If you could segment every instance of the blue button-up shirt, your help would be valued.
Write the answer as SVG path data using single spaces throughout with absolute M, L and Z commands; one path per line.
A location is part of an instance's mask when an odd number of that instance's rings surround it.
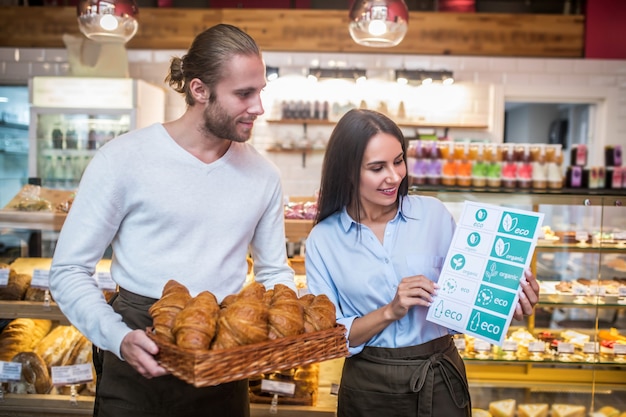
M 443 204 L 437 198 L 411 195 L 404 198 L 397 214 L 386 226 L 382 244 L 368 227 L 361 225 L 361 234 L 357 229 L 357 223 L 350 217 L 345 209 L 328 217 L 314 227 L 306 241 L 306 277 L 309 290 L 314 294 L 326 294 L 337 307 L 337 322 L 346 326 L 348 333 L 355 318 L 360 317 L 391 302 L 402 278 L 421 274 L 437 282 L 455 229 L 454 218 Z M 426 321 L 427 307 L 416 306 L 411 308 L 405 317 L 392 323 L 366 343 L 349 349 L 350 354 L 358 354 L 365 346 L 384 347 L 406 347 L 424 343 L 449 333 L 445 327 Z

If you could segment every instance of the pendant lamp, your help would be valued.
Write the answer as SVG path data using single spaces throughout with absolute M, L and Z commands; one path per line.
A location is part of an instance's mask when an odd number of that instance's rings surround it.
M 134 0 L 79 0 L 77 7 L 77 13 L 80 31 L 88 38 L 99 43 L 107 43 L 111 42 L 120 43 L 127 43 L 136 33 L 139 26 L 135 17 L 138 13 L 138 8 Z
M 349 16 L 350 18 L 349 30 L 351 36 L 356 43 L 364 46 L 381 48 L 386 47 L 392 47 L 398 45 L 403 39 L 407 31 L 409 15 L 407 6 L 403 0 L 355 0 L 352 5 Z

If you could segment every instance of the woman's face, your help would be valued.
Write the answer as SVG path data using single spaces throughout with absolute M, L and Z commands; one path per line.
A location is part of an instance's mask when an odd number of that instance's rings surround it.
M 398 197 L 398 189 L 407 172 L 404 156 L 401 144 L 395 136 L 385 133 L 378 133 L 371 138 L 366 147 L 361 167 L 360 189 L 361 203 L 364 207 L 395 205 Z

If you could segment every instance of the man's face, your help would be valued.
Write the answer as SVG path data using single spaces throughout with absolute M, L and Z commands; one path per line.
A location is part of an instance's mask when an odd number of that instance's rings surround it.
M 238 142 L 245 142 L 250 138 L 255 118 L 263 114 L 264 110 L 261 102 L 260 93 L 266 84 L 265 73 L 265 65 L 260 57 L 253 55 L 236 55 L 227 62 L 224 67 L 224 78 L 216 85 L 206 106 L 204 113 L 204 123 L 205 133 L 222 139 L 226 139 Z

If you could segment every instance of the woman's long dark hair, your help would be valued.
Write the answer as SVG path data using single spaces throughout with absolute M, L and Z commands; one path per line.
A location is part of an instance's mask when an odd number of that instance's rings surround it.
M 352 204 L 355 210 L 355 222 L 360 223 L 362 209 L 359 188 L 361 167 L 366 147 L 370 139 L 378 133 L 386 133 L 396 137 L 401 144 L 405 156 L 406 154 L 406 143 L 402 131 L 391 119 L 381 113 L 375 111 L 362 109 L 354 109 L 347 112 L 339 121 L 331 134 L 325 153 L 322 171 L 318 202 L 318 210 L 315 222 L 316 224 L 333 214 Z M 408 177 L 405 177 L 400 184 L 397 197 L 408 195 Z

